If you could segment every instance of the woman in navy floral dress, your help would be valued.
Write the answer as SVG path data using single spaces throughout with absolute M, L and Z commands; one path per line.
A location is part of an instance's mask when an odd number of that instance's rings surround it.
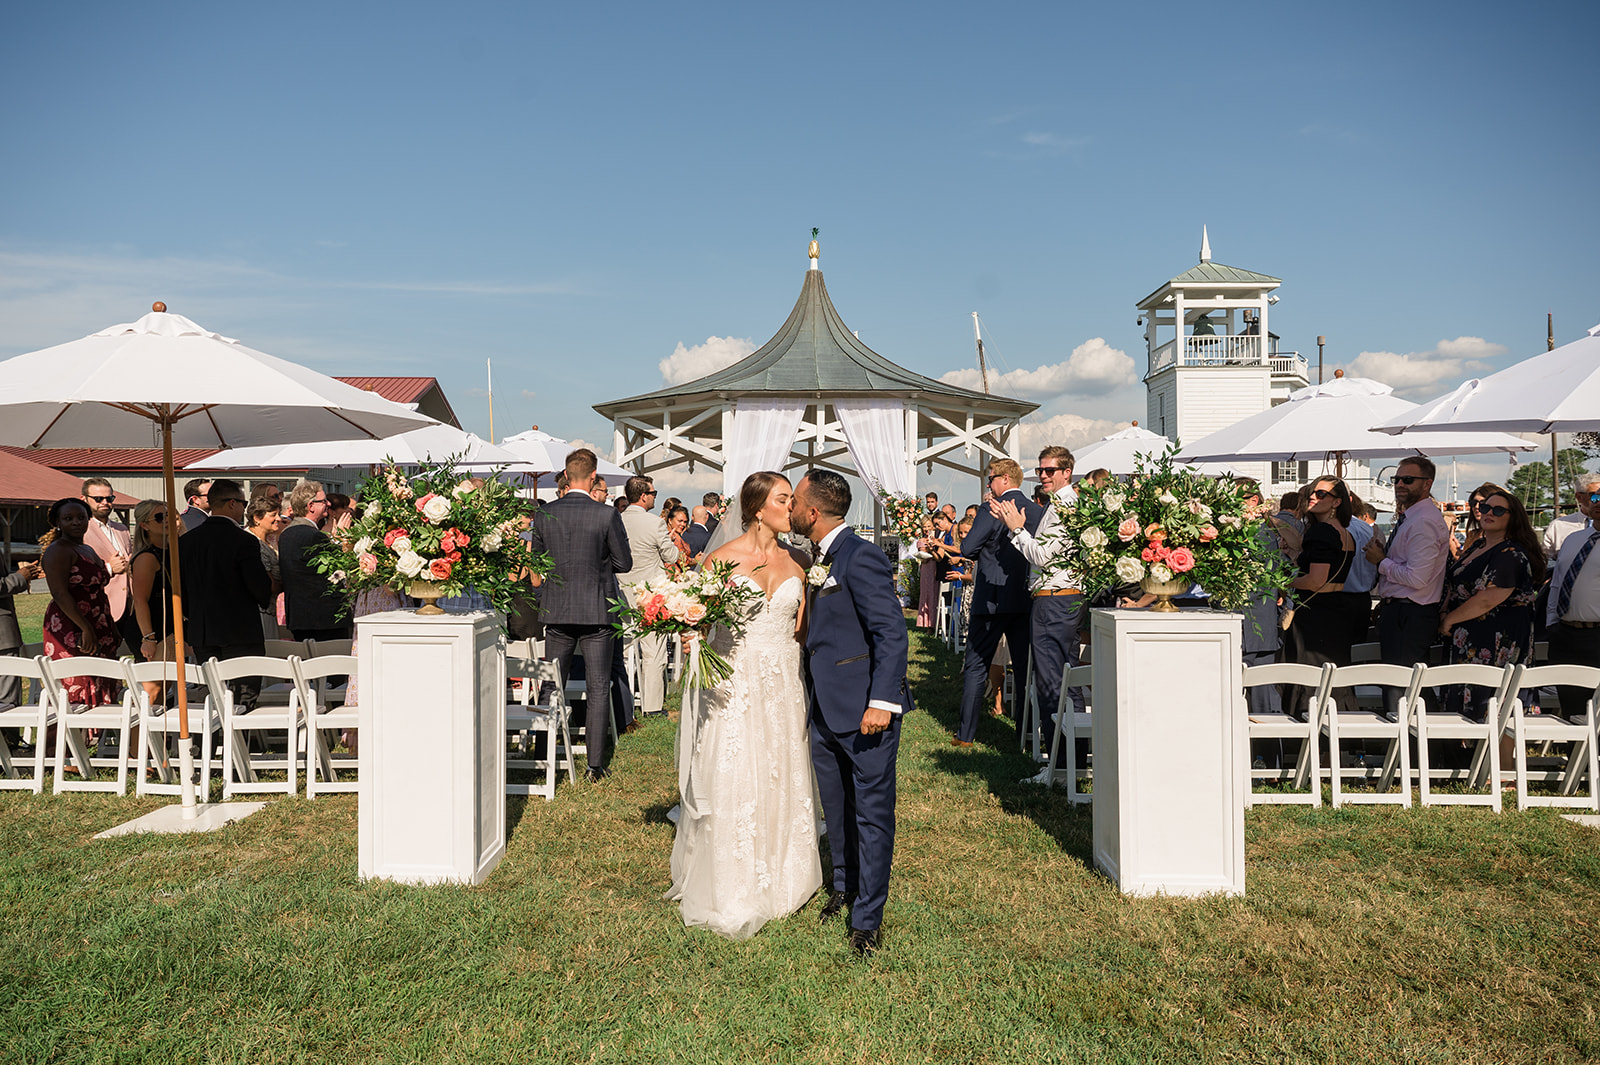
M 1447 565 L 1440 632 L 1446 637 L 1450 663 L 1474 663 L 1502 667 L 1509 664 L 1533 664 L 1534 639 L 1534 604 L 1545 574 L 1542 551 L 1522 503 L 1514 496 L 1496 491 L 1479 501 L 1477 519 L 1482 535 L 1467 552 Z M 1445 709 L 1483 719 L 1491 689 L 1478 686 L 1453 686 L 1445 690 Z

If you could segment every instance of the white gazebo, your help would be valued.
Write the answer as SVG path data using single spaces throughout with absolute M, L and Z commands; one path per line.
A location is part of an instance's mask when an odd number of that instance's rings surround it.
M 787 470 L 818 467 L 853 475 L 893 493 L 916 494 L 917 469 L 938 465 L 980 477 L 991 458 L 1020 459 L 1019 419 L 1038 407 L 1030 402 L 956 387 L 904 369 L 872 351 L 847 328 L 830 300 L 818 262 L 818 245 L 813 239 L 801 294 L 786 322 L 771 340 L 740 362 L 703 378 L 650 393 L 595 405 L 594 409 L 614 423 L 613 461 L 643 474 L 700 463 L 723 472 L 723 494 L 733 496 L 748 474 L 764 469 Z

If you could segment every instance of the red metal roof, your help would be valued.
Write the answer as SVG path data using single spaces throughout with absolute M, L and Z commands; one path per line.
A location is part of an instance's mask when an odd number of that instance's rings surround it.
M 61 498 L 82 496 L 82 479 L 16 455 L 19 449 L 3 448 L 0 452 L 0 504 L 13 505 L 50 505 Z M 117 491 L 113 505 L 118 507 L 133 506 L 139 499 Z
M 408 404 L 418 402 L 429 389 L 437 386 L 436 377 L 345 376 L 339 376 L 335 379 L 366 391 L 375 392 L 383 398 L 396 402 Z
M 163 453 L 161 448 L 41 448 L 29 449 L 7 446 L 0 450 L 27 461 L 60 470 L 128 471 L 135 472 L 160 471 L 163 467 Z M 179 468 L 217 454 L 219 449 L 174 449 L 174 465 Z

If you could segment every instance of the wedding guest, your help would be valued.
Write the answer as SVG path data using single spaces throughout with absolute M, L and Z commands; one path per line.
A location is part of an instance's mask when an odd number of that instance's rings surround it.
M 241 484 L 228 478 L 212 481 L 207 496 L 211 516 L 200 526 L 184 535 L 178 551 L 184 594 L 185 636 L 199 662 L 265 655 L 265 649 L 260 610 L 272 603 L 271 580 L 261 558 L 261 543 L 242 528 L 246 503 Z M 231 684 L 237 707 L 252 709 L 259 695 L 260 677 L 242 677 Z
M 105 589 L 114 621 L 124 641 L 130 648 L 134 647 L 140 635 L 130 609 L 128 570 L 131 556 L 129 527 L 115 518 L 112 508 L 115 494 L 109 481 L 100 477 L 90 477 L 83 481 L 82 491 L 84 500 L 91 510 L 92 518 L 84 539 L 106 565 L 112 576 Z
M 972 523 L 968 520 L 963 520 L 956 526 L 954 545 L 950 558 L 951 567 L 950 577 L 953 588 L 951 617 L 952 631 L 952 645 L 964 640 L 968 629 L 968 620 L 973 590 L 973 577 L 974 569 L 972 560 L 959 555 L 959 545 L 971 531 Z
M 1458 546 L 1451 546 L 1452 557 L 1457 557 L 1464 552 L 1470 552 L 1478 547 L 1483 535 L 1478 518 L 1480 504 L 1492 494 L 1506 494 L 1506 489 L 1492 482 L 1486 482 L 1472 490 L 1469 495 L 1465 513 L 1459 525 L 1464 526 L 1462 543 Z M 1458 526 L 1449 515 L 1445 515 L 1447 526 L 1453 533 Z
M 1002 636 L 1006 638 L 1016 676 L 1026 676 L 1030 636 L 1029 629 L 1028 562 L 1013 543 L 1004 523 L 988 510 L 976 516 L 971 531 L 962 542 L 961 555 L 975 560 L 976 576 L 964 665 L 960 728 L 951 744 L 960 747 L 973 747 L 979 716 L 979 709 Z M 987 468 L 991 496 L 1009 501 L 1024 514 L 1024 524 L 1030 533 L 1036 530 L 1045 512 L 1020 491 L 1022 476 L 1020 466 L 1011 459 L 995 459 Z M 1015 714 L 1020 735 L 1023 714 Z
M 43 621 L 43 640 L 46 656 L 54 660 L 76 657 L 114 658 L 122 638 L 114 623 L 105 589 L 112 576 L 102 559 L 83 541 L 93 514 L 81 497 L 58 500 L 47 513 L 51 528 L 39 541 L 45 545 L 41 561 L 51 596 Z M 69 703 L 96 706 L 115 702 L 118 685 L 110 679 L 71 676 L 63 681 Z
M 608 502 L 609 496 L 607 484 L 604 478 L 597 475 L 593 485 L 588 493 L 593 500 L 603 504 Z M 561 494 L 565 493 L 565 486 L 560 487 Z
M 1113 476 L 1107 468 L 1097 468 L 1084 475 L 1082 480 L 1086 486 L 1097 488 L 1104 488 L 1112 482 Z
M 665 576 L 666 568 L 677 561 L 680 554 L 663 521 L 650 513 L 657 496 L 651 478 L 636 475 L 626 481 L 625 494 L 629 506 L 620 514 L 630 549 L 631 566 L 617 575 L 622 591 L 630 606 L 637 606 L 634 585 Z M 631 642 L 630 647 L 637 644 L 641 657 L 639 681 L 641 712 L 646 715 L 661 713 L 664 709 L 666 654 L 665 636 L 653 632 Z
M 272 590 L 272 601 L 260 609 L 261 623 L 264 639 L 275 640 L 280 638 L 275 606 L 277 598 L 283 591 L 280 557 L 275 545 L 282 526 L 278 505 L 266 497 L 250 502 L 246 517 L 246 530 L 260 542 L 261 561 L 269 576 Z
M 266 500 L 276 508 L 282 508 L 284 494 L 281 487 L 273 482 L 267 481 L 257 483 L 250 493 L 249 502 L 251 508 L 259 500 Z
M 289 496 L 292 519 L 279 535 L 280 580 L 284 588 L 287 626 L 296 640 L 342 640 L 351 638 L 351 625 L 343 610 L 343 598 L 327 577 L 310 566 L 311 557 L 329 539 L 319 528 L 328 511 L 327 495 L 321 482 L 305 481 L 295 487 Z
M 1600 663 L 1600 553 L 1594 549 L 1600 541 L 1600 529 L 1591 528 L 1564 536 L 1552 570 L 1545 617 L 1548 628 L 1548 660 L 1550 664 L 1570 664 L 1593 665 Z M 1562 714 L 1575 719 L 1588 712 L 1587 701 L 1594 694 L 1591 689 L 1560 685 L 1557 690 Z M 1586 485 L 1580 485 L 1579 506 L 1593 508 L 1600 500 L 1590 499 Z M 1600 480 L 1587 483 L 1600 492 Z
M 931 491 L 925 494 L 924 501 L 926 509 L 929 514 L 936 513 L 939 509 L 939 498 L 937 493 Z
M 171 610 L 170 587 L 170 563 L 166 529 L 167 507 L 161 500 L 143 500 L 133 509 L 134 525 L 131 547 L 133 554 L 130 566 L 130 609 L 139 630 L 138 643 L 135 653 L 136 661 L 175 661 L 175 620 Z M 147 696 L 154 702 L 162 701 L 164 685 L 147 681 L 144 686 Z
M 920 563 L 918 569 L 919 585 L 918 608 L 915 624 L 919 628 L 931 630 L 935 622 L 939 589 L 936 563 L 932 553 L 928 552 L 930 557 Z M 925 543 L 933 539 L 936 529 L 933 517 L 922 518 L 919 542 Z M 938 498 L 929 492 L 936 504 Z
M 707 509 L 708 517 L 706 525 L 711 534 L 715 532 L 719 524 L 718 513 L 722 506 L 722 499 L 719 493 L 713 491 L 703 494 L 702 505 Z
M 957 511 L 953 503 L 946 503 L 942 506 L 941 511 L 948 519 L 953 529 L 957 521 Z
M 336 528 L 346 527 L 352 522 L 354 517 L 351 498 L 345 494 L 336 492 L 326 493 L 328 508 L 322 523 L 322 528 L 326 531 L 330 531 Z
M 1600 507 L 1600 474 L 1583 473 L 1573 484 L 1576 499 L 1577 513 L 1559 516 L 1548 525 L 1541 539 L 1542 549 L 1546 559 L 1552 561 L 1558 556 L 1565 541 L 1574 534 L 1594 528 L 1593 518 Z
M 14 595 L 27 593 L 31 582 L 44 574 L 42 568 L 35 562 L 21 561 L 13 572 L 0 576 L 0 655 L 17 656 L 24 646 L 21 630 L 17 621 Z M 22 698 L 20 677 L 0 677 L 0 707 L 18 705 Z
M 1363 613 L 1367 597 L 1347 593 L 1344 587 L 1355 555 L 1354 540 L 1347 527 L 1351 517 L 1350 493 L 1341 478 L 1326 477 L 1316 480 L 1309 496 L 1305 528 L 1296 562 L 1300 573 L 1292 585 L 1296 593 L 1295 611 L 1289 631 L 1293 661 L 1319 666 L 1330 661 L 1339 666 L 1350 664 L 1351 636 L 1357 615 Z M 1306 713 L 1307 690 L 1299 685 L 1289 688 L 1290 711 L 1300 715 Z M 1340 709 L 1354 709 L 1353 699 L 1342 699 Z
M 709 523 L 709 511 L 703 504 L 692 508 L 690 524 L 683 534 L 683 538 L 690 551 L 691 561 L 697 563 L 708 545 L 711 535 Z
M 580 647 L 584 654 L 586 689 L 593 692 L 605 691 L 611 671 L 613 629 L 608 599 L 613 575 L 633 569 L 634 561 L 622 515 L 586 497 L 596 472 L 596 455 L 588 448 L 577 448 L 566 456 L 565 469 L 571 491 L 537 511 L 532 518 L 531 549 L 549 555 L 562 580 L 543 584 L 540 595 L 545 626 L 547 655 L 560 663 L 563 678 L 571 675 L 572 658 Z M 585 726 L 589 781 L 598 782 L 608 774 L 603 764 L 608 699 L 587 699 Z
M 689 524 L 689 515 L 687 509 L 679 505 L 664 511 L 668 530 L 674 545 L 680 554 L 677 566 L 680 571 L 696 560 L 683 535 Z
M 1445 637 L 1450 662 L 1485 664 L 1500 667 L 1515 664 L 1533 665 L 1534 604 L 1545 575 L 1542 548 L 1520 500 L 1514 494 L 1491 493 L 1478 506 L 1477 517 L 1483 535 L 1470 552 L 1446 565 L 1439 632 Z M 1492 688 L 1456 685 L 1444 691 L 1445 709 L 1483 720 Z
M 1366 557 L 1378 567 L 1378 579 L 1373 592 L 1380 598 L 1378 625 L 1381 661 L 1408 667 L 1429 660 L 1429 650 L 1438 636 L 1439 608 L 1448 553 L 1449 532 L 1438 505 L 1430 496 L 1436 470 L 1433 461 L 1417 455 L 1401 461 L 1394 480 L 1394 495 L 1399 517 L 1386 545 L 1375 536 L 1365 549 Z M 1391 717 L 1398 713 L 1399 688 L 1384 687 L 1385 709 Z M 1424 692 L 1430 710 L 1438 707 L 1432 691 Z
M 679 506 L 681 501 L 674 497 L 668 497 L 660 504 L 660 513 L 662 520 L 668 524 L 670 529 L 672 512 Z
M 1351 492 L 1351 518 L 1347 526 L 1355 545 L 1355 553 L 1345 587 L 1345 592 L 1363 597 L 1365 610 L 1352 613 L 1352 628 L 1350 637 L 1351 643 L 1366 643 L 1371 629 L 1372 615 L 1371 593 L 1377 578 L 1376 566 L 1363 552 L 1377 532 L 1375 523 L 1368 519 L 1370 508 L 1359 496 Z
M 212 481 L 201 478 L 194 478 L 185 483 L 184 493 L 187 504 L 179 516 L 183 525 L 180 535 L 199 527 L 209 516 L 208 492 Z
M 1270 586 L 1254 590 L 1244 611 L 1241 648 L 1244 666 L 1272 664 L 1276 662 L 1282 649 L 1281 609 L 1284 601 L 1283 596 Z M 1253 714 L 1281 713 L 1280 692 L 1275 685 L 1258 685 L 1248 690 L 1249 712 Z M 1244 502 L 1247 507 L 1258 508 L 1262 502 L 1259 483 L 1247 478 L 1240 478 L 1235 481 L 1244 490 Z M 1263 526 L 1258 533 L 1265 546 L 1269 546 L 1272 534 Z M 1273 768 L 1281 767 L 1281 744 L 1272 744 L 1279 759 Z
M 610 680 L 610 696 L 613 718 L 619 736 L 637 731 L 642 727 L 636 718 L 631 680 L 628 674 L 627 644 L 619 631 L 613 637 Z M 589 494 L 590 498 L 603 504 L 607 502 L 604 479 L 597 475 Z M 623 596 L 616 575 L 612 573 L 608 601 L 621 600 Z M 585 668 L 579 665 L 583 657 L 581 653 L 575 657 L 572 669 L 577 670 Z
M 969 523 L 975 521 L 980 508 L 979 504 L 971 504 L 966 507 L 964 520 Z

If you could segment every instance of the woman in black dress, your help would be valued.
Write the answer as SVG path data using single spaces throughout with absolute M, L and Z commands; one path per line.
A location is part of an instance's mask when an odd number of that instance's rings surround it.
M 1450 663 L 1474 663 L 1502 667 L 1509 664 L 1533 664 L 1534 639 L 1534 604 L 1544 577 L 1543 552 L 1521 501 L 1509 493 L 1493 492 L 1480 501 L 1476 515 L 1482 537 L 1458 559 L 1451 560 L 1446 569 L 1440 631 L 1446 638 Z M 1484 720 L 1490 688 L 1476 686 L 1453 686 L 1445 691 L 1445 709 Z
M 1294 582 L 1295 610 L 1289 632 L 1291 661 L 1319 666 L 1330 661 L 1340 666 L 1350 664 L 1351 638 L 1359 615 L 1367 611 L 1367 595 L 1343 591 L 1355 553 L 1354 541 L 1347 528 L 1352 515 L 1350 492 L 1341 478 L 1324 476 L 1314 483 L 1308 499 L 1305 528 L 1297 560 L 1300 575 Z M 1298 684 L 1287 691 L 1290 712 L 1303 717 L 1307 708 L 1308 690 Z M 1347 688 L 1340 696 L 1340 709 L 1355 710 L 1353 691 Z

